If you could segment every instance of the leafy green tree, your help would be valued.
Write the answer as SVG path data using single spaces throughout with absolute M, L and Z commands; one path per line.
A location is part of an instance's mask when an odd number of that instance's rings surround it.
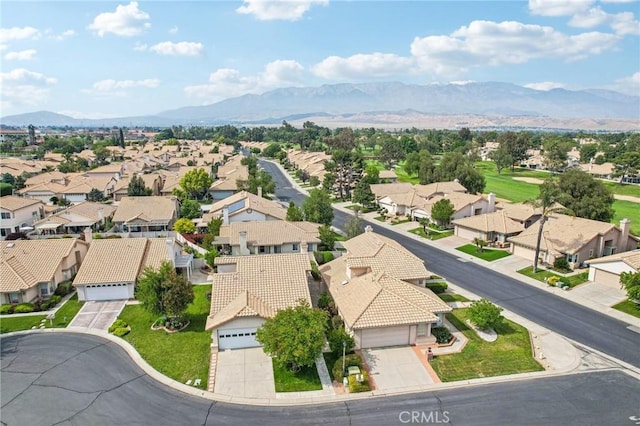
M 405 155 L 399 143 L 399 141 L 389 135 L 387 135 L 383 140 L 381 149 L 379 155 L 379 160 L 389 168 L 394 163 L 404 159 Z
M 505 132 L 497 135 L 497 140 L 501 149 L 507 154 L 510 155 L 513 161 L 511 164 L 511 171 L 514 171 L 515 164 L 527 159 L 529 156 L 527 152 L 531 145 L 531 141 L 528 133 L 522 132 L 517 133 L 513 132 Z
M 204 256 L 206 262 L 209 267 L 213 269 L 215 266 L 215 260 L 219 255 L 219 251 L 215 248 L 211 248 Z
M 146 187 L 144 181 L 141 176 L 133 175 L 131 178 L 127 188 L 127 196 L 149 196 L 152 194 L 152 190 Z
M 96 188 L 92 188 L 87 195 L 87 201 L 100 202 L 106 199 L 103 192 Z
M 506 148 L 501 146 L 496 150 L 488 154 L 495 164 L 497 169 L 499 175 L 503 169 L 513 166 L 514 162 L 513 158 Z
M 202 212 L 199 204 L 196 200 L 186 199 L 181 204 L 180 214 L 182 218 L 191 219 L 197 218 L 202 216 Z
M 589 174 L 577 168 L 571 168 L 560 175 L 558 184 L 559 192 L 557 201 L 573 213 L 575 216 L 595 220 L 606 222 L 610 222 L 614 216 L 614 211 L 612 207 L 615 200 L 613 194 L 601 181 L 594 178 Z
M 473 242 L 477 247 L 477 251 L 481 253 L 482 251 L 483 253 L 483 249 L 487 243 L 486 241 L 481 238 L 475 237 L 477 238 L 474 238 Z
M 211 234 L 215 236 L 219 236 L 221 226 L 222 226 L 223 222 L 223 218 L 221 217 L 213 217 L 207 225 L 207 233 Z
M 287 210 L 286 219 L 288 221 L 295 222 L 299 222 L 304 220 L 304 216 L 302 210 L 292 201 L 290 201 L 289 206 Z
M 195 232 L 196 228 L 195 224 L 189 219 L 185 218 L 181 218 L 183 219 L 179 219 L 174 223 L 173 227 L 174 231 L 175 231 L 182 234 L 192 234 Z
M 363 178 L 356 186 L 353 193 L 352 200 L 354 202 L 360 204 L 364 207 L 369 207 L 373 205 L 375 201 L 375 196 L 368 181 Z
M 15 177 L 9 173 L 3 173 L 2 176 L 1 182 L 3 183 L 7 183 L 13 186 L 15 182 Z
M 204 198 L 207 194 L 213 180 L 207 171 L 201 167 L 197 169 L 191 170 L 182 177 L 179 182 L 180 187 L 184 194 L 189 198 L 196 200 Z
M 93 148 L 93 152 L 95 156 L 95 162 L 98 164 L 103 164 L 105 163 L 107 158 L 111 155 L 110 151 L 102 144 L 95 144 Z
M 615 175 L 620 176 L 619 186 L 624 183 L 624 178 L 629 174 L 636 174 L 640 168 L 640 152 L 636 151 L 629 151 L 622 154 L 614 159 L 615 170 Z
M 431 211 L 431 217 L 439 224 L 444 225 L 448 225 L 451 217 L 455 211 L 454 207 L 450 200 L 444 198 L 433 204 Z
M 571 142 L 559 137 L 549 137 L 543 143 L 543 150 L 544 162 L 547 168 L 552 172 L 558 172 L 566 164 L 568 157 L 567 153 L 571 148 Z
M 473 302 L 469 308 L 469 318 L 478 328 L 482 329 L 495 328 L 501 323 L 503 318 L 501 313 L 503 309 L 495 305 L 488 300 L 484 298 Z
M 343 345 L 345 353 L 350 353 L 354 349 L 355 343 L 353 337 L 348 334 L 345 329 L 341 327 L 331 330 L 328 334 L 327 339 L 332 352 L 337 355 L 341 355 L 343 350 Z
M 281 310 L 272 318 L 267 319 L 261 328 L 257 330 L 256 340 L 263 345 L 263 349 L 266 354 L 272 357 L 274 361 L 282 367 L 297 371 L 302 367 L 308 367 L 313 366 L 317 357 L 321 355 L 324 344 L 327 321 L 327 315 L 324 311 L 312 308 L 307 301 L 301 300 L 297 306 Z
M 177 274 L 173 265 L 171 262 L 166 261 L 157 269 L 148 267 L 144 269 L 136 287 L 136 296 L 145 310 L 154 315 L 164 315 L 177 317 L 182 316 L 189 303 L 192 303 L 194 296 L 193 290 L 191 284 L 182 276 Z
M 11 195 L 13 192 L 13 188 L 11 184 L 2 182 L 1 184 L 0 182 L 0 196 Z
M 557 184 L 552 179 L 548 179 L 539 186 L 539 196 L 535 199 L 526 201 L 526 203 L 531 205 L 535 208 L 540 209 L 541 213 L 541 217 L 539 221 L 539 226 L 536 245 L 533 268 L 533 272 L 537 274 L 538 268 L 538 261 L 540 253 L 540 246 L 543 233 L 543 229 L 545 224 L 551 215 L 564 211 L 565 209 L 556 202 L 560 194 Z
M 345 230 L 346 238 L 349 239 L 353 238 L 363 233 L 364 233 L 364 226 L 365 226 L 364 222 L 360 216 L 358 211 L 356 210 L 354 215 L 351 219 L 346 222 L 345 226 Z
M 329 225 L 323 225 L 318 228 L 319 237 L 321 244 L 325 249 L 330 251 L 334 250 L 334 247 L 336 239 L 335 233 L 331 229 Z
M 631 300 L 640 301 L 640 272 L 635 273 L 627 272 L 623 272 L 620 276 L 620 282 L 622 287 L 626 290 L 628 298 Z
M 579 150 L 580 152 L 580 163 L 588 163 L 595 158 L 598 150 L 598 145 L 594 143 L 592 144 L 587 144 L 581 145 Z
M 271 143 L 263 150 L 262 155 L 266 157 L 273 158 L 282 150 L 281 145 L 278 143 Z
M 263 197 L 267 197 L 267 194 L 275 192 L 275 183 L 272 178 L 267 172 L 260 170 L 253 174 L 254 175 L 250 174 L 248 180 L 238 180 L 236 181 L 238 189 L 242 191 L 246 191 L 257 195 L 258 191 L 258 188 L 262 188 Z
M 309 181 L 310 186 L 315 187 L 319 186 L 321 182 L 317 176 L 310 176 Z
M 459 183 L 465 187 L 469 193 L 482 193 L 486 183 L 483 175 L 477 170 L 464 155 L 459 152 L 451 152 L 444 155 L 439 165 L 435 168 L 434 177 L 435 181 L 443 182 L 444 181 L 451 181 L 458 179 Z
M 380 172 L 376 166 L 374 165 L 369 165 L 368 167 L 367 165 L 365 172 L 365 176 L 361 179 L 367 182 L 369 184 L 378 184 L 380 179 L 379 176 Z
M 325 190 L 313 189 L 309 191 L 309 196 L 303 201 L 302 208 L 304 214 L 305 220 L 312 222 L 323 224 L 330 225 L 334 217 L 334 213 L 328 193 Z

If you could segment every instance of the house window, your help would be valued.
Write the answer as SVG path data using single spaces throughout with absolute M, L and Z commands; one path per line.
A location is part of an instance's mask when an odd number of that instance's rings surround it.
M 266 253 L 266 247 L 264 246 L 259 246 L 259 253 L 262 254 Z
M 422 337 L 427 335 L 427 324 L 425 323 L 419 323 L 417 327 L 417 335 L 418 337 Z
M 9 228 L 0 228 L 0 235 L 4 237 L 8 236 L 11 232 L 11 229 Z
M 281 253 L 281 246 L 274 246 L 274 253 Z
M 308 252 L 312 252 L 314 251 L 313 249 L 313 245 L 309 244 L 311 245 L 308 245 L 307 250 Z
M 12 293 L 9 293 L 8 295 L 9 301 L 11 304 L 15 304 L 20 302 L 19 294 L 16 292 Z
M 579 258 L 579 254 L 577 253 L 572 255 L 570 254 L 567 255 L 567 261 L 570 263 L 578 263 Z
M 0 218 L 3 219 L 11 219 L 11 213 L 5 212 L 1 212 L 0 214 Z
M 39 291 L 41 296 L 48 296 L 49 294 L 49 284 L 47 283 L 43 283 L 39 285 Z
M 299 245 L 294 243 L 293 245 L 292 243 L 292 250 L 295 251 L 299 251 Z
M 594 251 L 595 250 L 591 249 L 589 251 L 589 257 L 590 259 L 594 257 Z

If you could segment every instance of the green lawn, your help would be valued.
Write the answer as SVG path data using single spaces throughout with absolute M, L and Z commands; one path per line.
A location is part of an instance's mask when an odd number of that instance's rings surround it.
M 462 295 L 445 293 L 441 293 L 436 295 L 445 302 L 469 302 L 470 300 L 463 296 Z
M 429 237 L 424 232 L 423 227 L 419 227 L 408 231 L 423 238 L 432 240 L 436 240 L 448 237 L 453 235 L 453 230 L 450 230 L 442 232 L 434 230 L 431 230 Z
M 447 382 L 470 379 L 539 371 L 543 370 L 542 366 L 533 358 L 529 334 L 525 328 L 511 321 L 504 319 L 502 324 L 496 328 L 498 339 L 494 342 L 485 342 L 471 329 L 464 322 L 467 318 L 468 309 L 456 309 L 451 313 L 446 315 L 447 319 L 465 335 L 469 340 L 462 352 L 454 354 L 436 356 L 432 362 L 432 366 L 442 381 Z
M 18 317 L 5 317 L 0 320 L 0 333 L 7 333 L 11 332 L 31 329 L 40 325 L 42 319 L 46 319 L 48 313 L 42 315 L 38 315 Z M 53 322 L 53 326 L 48 319 L 45 323 L 45 328 L 64 328 L 68 325 L 78 312 L 84 302 L 79 302 L 76 293 L 56 312 Z
M 405 218 L 407 219 L 403 219 L 397 220 L 395 219 L 391 221 L 391 225 L 397 225 L 405 223 L 411 222 L 411 219 L 409 218 Z
M 119 318 L 131 325 L 131 332 L 123 338 L 132 344 L 144 359 L 154 368 L 163 374 L 182 383 L 188 380 L 201 379 L 201 388 L 205 389 L 207 384 L 210 356 L 211 332 L 204 330 L 206 319 L 210 309 L 210 303 L 206 296 L 206 292 L 212 290 L 210 285 L 194 286 L 195 299 L 193 303 L 189 305 L 186 314 L 191 323 L 186 330 L 176 333 L 170 334 L 162 330 L 151 330 L 151 325 L 157 318 L 146 311 L 139 305 L 129 305 L 125 307 Z
M 637 304 L 629 300 L 627 300 L 617 304 L 613 306 L 613 308 L 620 311 L 631 315 L 640 318 L 640 304 Z
M 610 189 L 614 194 L 634 196 L 640 198 L 640 185 L 629 185 L 631 184 L 620 185 L 616 182 L 608 181 L 602 181 L 604 185 Z
M 304 367 L 299 371 L 295 373 L 288 369 L 280 367 L 273 359 L 272 362 L 274 374 L 276 392 L 296 392 L 320 390 L 323 388 L 315 365 L 311 367 Z
M 456 250 L 460 251 L 467 254 L 474 256 L 487 261 L 494 261 L 508 256 L 511 254 L 507 251 L 503 250 L 493 250 L 484 248 L 480 253 L 476 245 L 471 244 L 467 244 L 456 248 Z
M 627 218 L 631 220 L 631 225 L 630 230 L 633 235 L 640 236 L 640 204 L 628 201 L 619 200 L 615 200 L 613 204 L 613 208 L 615 212 L 614 217 L 612 223 L 619 225 L 620 219 Z
M 588 272 L 584 272 L 574 275 L 568 277 L 564 277 L 547 270 L 542 269 L 538 269 L 538 272 L 534 274 L 533 272 L 533 268 L 534 267 L 530 266 L 523 269 L 516 271 L 519 273 L 542 282 L 545 282 L 545 278 L 549 278 L 556 275 L 559 279 L 561 281 L 571 288 L 587 281 L 588 279 Z

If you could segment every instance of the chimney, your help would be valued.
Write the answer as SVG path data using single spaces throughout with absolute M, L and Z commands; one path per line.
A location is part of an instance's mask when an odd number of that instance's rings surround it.
M 301 241 L 300 244 L 300 249 L 301 253 L 305 253 L 308 252 L 308 243 L 305 241 Z
M 249 256 L 250 252 L 247 245 L 247 233 L 246 231 L 242 231 L 240 232 L 239 233 L 239 246 L 240 246 L 239 250 L 239 254 L 243 256 L 248 254 Z
M 175 259 L 174 242 L 173 238 L 168 238 L 165 240 L 166 244 L 166 254 L 167 260 L 172 263 L 171 264 L 175 266 Z
M 101 206 L 97 211 L 99 219 L 101 223 L 104 222 L 104 210 Z
M 619 240 L 618 245 L 617 252 L 622 252 L 627 251 L 627 248 L 629 237 L 630 226 L 631 222 L 628 218 L 625 218 L 620 221 L 620 227 L 621 231 Z
M 364 228 L 365 232 L 373 232 L 373 228 L 369 225 L 368 225 Z
M 84 232 L 84 239 L 86 243 L 91 244 L 92 240 L 92 230 L 90 227 L 86 227 L 83 232 Z
M 261 198 L 262 198 L 262 187 L 260 186 L 258 186 L 257 191 L 257 196 Z
M 487 213 L 491 213 L 495 211 L 495 194 L 493 193 L 489 193 L 488 196 L 488 202 Z
M 229 206 L 227 205 L 225 205 L 222 209 L 223 224 L 225 225 L 229 225 Z

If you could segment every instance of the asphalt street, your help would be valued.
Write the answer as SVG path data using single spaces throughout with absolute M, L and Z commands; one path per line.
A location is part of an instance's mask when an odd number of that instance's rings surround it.
M 394 239 L 423 260 L 428 270 L 467 290 L 492 301 L 517 314 L 564 336 L 640 368 L 640 334 L 629 329 L 628 324 L 583 306 L 553 295 L 492 270 L 469 262 L 465 262 L 447 252 L 419 242 L 411 238 L 378 225 L 371 223 L 374 231 L 384 236 Z M 277 166 L 269 162 L 261 161 L 260 165 L 271 175 L 276 183 L 276 196 L 283 200 L 294 200 L 299 206 L 306 196 L 295 189 Z M 341 229 L 351 215 L 334 209 L 335 217 L 333 225 Z
M 96 336 L 68 333 L 37 333 L 0 339 L 1 350 L 0 399 L 2 424 L 10 426 L 69 425 L 243 425 L 247 424 L 274 425 L 392 425 L 433 423 L 463 425 L 490 425 L 507 424 L 530 425 L 633 425 L 632 417 L 640 417 L 640 382 L 621 371 L 605 371 L 511 382 L 422 393 L 309 406 L 283 407 L 246 406 L 215 402 L 182 394 L 155 381 L 138 368 L 118 345 Z

